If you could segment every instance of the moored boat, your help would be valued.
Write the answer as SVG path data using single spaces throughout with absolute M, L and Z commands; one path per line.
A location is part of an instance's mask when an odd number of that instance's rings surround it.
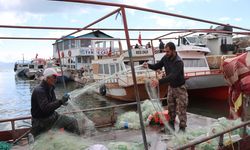
M 114 56 L 100 59 L 92 61 L 93 77 L 95 81 L 99 81 L 104 79 L 105 81 L 101 87 L 97 91 L 102 95 L 107 97 L 124 101 L 135 101 L 135 97 L 134 84 L 131 71 L 132 70 L 128 69 L 130 64 L 129 60 L 128 51 L 118 56 Z M 135 68 L 136 79 L 139 92 L 140 99 L 143 100 L 150 98 L 147 91 L 146 87 L 147 79 L 154 78 L 161 78 L 161 76 L 157 76 L 155 72 L 151 70 L 147 70 L 142 68 L 140 64 L 153 58 L 153 54 L 151 49 L 142 48 L 140 49 L 132 49 L 132 55 L 134 60 Z M 168 84 L 161 84 L 159 87 L 159 93 L 160 99 L 167 95 L 167 90 Z
M 184 64 L 184 69 L 186 80 L 186 86 L 188 90 L 189 98 L 192 99 L 201 99 L 205 98 L 207 99 L 222 100 L 227 100 L 228 94 L 228 87 L 225 80 L 221 70 L 217 69 L 210 69 L 209 65 L 207 61 L 206 56 L 210 51 L 207 47 L 204 47 L 192 45 L 180 45 L 182 46 L 177 46 L 177 51 L 179 55 L 183 60 Z M 155 54 L 156 61 L 161 59 L 165 53 L 157 53 L 159 54 Z M 218 94 L 213 94 L 216 93 Z
M 28 69 L 25 69 L 25 76 L 29 79 L 33 79 L 37 78 L 38 75 L 43 72 L 44 68 L 46 64 L 46 61 L 44 59 L 40 58 L 36 58 L 30 62 L 29 67 Z
M 16 62 L 15 62 L 14 66 L 14 70 L 15 72 L 18 77 L 26 77 L 25 74 L 25 73 L 27 70 L 28 68 L 29 70 L 30 61 L 24 60 L 20 60 Z

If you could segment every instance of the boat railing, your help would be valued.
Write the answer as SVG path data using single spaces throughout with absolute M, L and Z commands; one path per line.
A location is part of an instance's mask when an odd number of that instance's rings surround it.
M 212 69 L 214 70 L 209 70 L 199 71 L 185 72 L 185 77 L 189 78 L 189 77 L 204 76 L 213 75 L 217 75 L 222 74 L 222 70 L 218 69 Z
M 176 150 L 181 150 L 189 148 L 192 150 L 195 150 L 195 146 L 197 146 L 197 145 L 215 138 L 217 138 L 219 137 L 218 149 L 222 149 L 225 147 L 223 141 L 224 135 L 230 133 L 235 130 L 242 128 L 243 128 L 242 133 L 242 139 L 243 141 L 241 146 L 246 146 L 243 144 L 247 144 L 245 139 L 250 137 L 247 133 L 247 126 L 250 125 L 250 120 L 239 125 L 229 129 L 221 132 L 201 139 L 187 144 L 180 147 L 176 148 Z M 86 112 L 97 111 L 111 109 L 110 122 L 110 123 L 103 124 L 99 125 L 95 124 L 97 128 L 105 127 L 114 125 L 115 121 L 115 109 L 120 108 L 136 105 L 137 103 L 138 102 L 134 102 L 130 103 L 115 105 L 103 107 L 93 108 L 81 110 L 75 110 L 70 112 L 66 112 L 63 114 L 70 114 Z M 11 133 L 13 136 L 13 142 L 14 142 L 22 136 L 23 138 L 23 134 L 16 134 L 16 131 L 19 130 L 15 128 L 15 123 L 16 121 L 25 120 L 31 119 L 31 116 L 26 116 L 28 117 L 21 117 L 8 119 L 4 119 L 0 120 L 0 123 L 11 122 L 12 130 L 11 128 Z M 21 133 L 28 134 L 26 133 L 30 131 L 30 128 L 26 128 L 25 133 L 24 131 Z M 15 136 L 18 135 L 20 136 Z
M 127 81 L 126 81 L 118 76 L 116 78 L 119 84 L 119 81 L 123 83 L 125 84 L 123 85 L 128 85 L 128 76 L 126 79 Z
M 13 141 L 14 141 L 24 134 L 24 133 L 28 131 L 28 133 L 30 129 L 28 128 L 22 128 L 19 134 L 17 131 L 18 129 L 16 127 L 16 121 L 31 120 L 31 116 L 26 116 L 28 117 L 22 117 L 7 119 L 2 119 L 1 118 L 0 123 L 6 123 L 10 122 L 11 124 L 11 130 L 5 131 L 7 132 L 0 130 L 0 133 L 3 133 L 0 135 L 4 135 L 5 136 L 1 136 L 0 139 L 1 139 L 0 141 L 2 140 L 6 140 L 5 139 L 9 141 L 11 137 Z
M 242 146 L 245 149 L 249 149 L 250 147 L 248 143 L 247 142 L 246 138 L 249 138 L 250 140 L 250 136 L 247 133 L 247 126 L 250 125 L 250 121 L 248 121 L 241 124 L 226 130 L 210 136 L 202 138 L 202 139 L 195 141 L 189 143 L 180 147 L 176 148 L 176 150 L 181 150 L 188 149 L 195 150 L 195 146 L 202 143 L 210 140 L 215 138 L 219 138 L 218 147 L 218 149 L 222 149 L 225 148 L 224 141 L 223 143 L 224 135 L 230 133 L 235 130 L 242 128 L 243 128 L 243 132 L 241 136 L 242 136 L 242 141 L 238 141 L 237 143 L 231 143 L 231 145 L 230 146 L 234 147 L 236 146 L 232 144 L 239 144 L 238 147 L 240 146 L 241 148 L 239 149 L 242 149 Z M 228 148 L 230 149 L 232 148 Z M 247 146 L 249 147 L 246 147 Z
M 0 141 L 5 139 L 9 141 L 11 141 L 10 139 L 6 139 L 9 138 L 11 135 L 13 142 L 25 133 L 31 129 L 29 128 L 22 128 L 22 129 L 21 133 L 16 132 L 21 129 L 20 128 L 16 128 L 16 123 L 17 121 L 26 120 L 31 120 L 31 116 L 26 116 L 28 117 L 20 117 L 8 119 L 2 119 L 1 118 L 0 123 L 11 123 L 11 130 L 5 131 L 0 131 L 0 133 L 4 133 L 2 135 L 8 134 L 8 137 L 0 137 Z M 138 104 L 136 102 L 133 102 L 131 103 L 122 104 L 118 105 L 114 105 L 105 107 L 101 107 L 88 109 L 80 110 L 75 110 L 70 112 L 66 112 L 63 114 L 70 114 L 86 112 L 102 110 L 111 109 L 111 113 L 109 123 L 103 124 L 96 124 L 95 126 L 98 128 L 103 127 L 110 126 L 114 125 L 115 121 L 115 109 L 134 105 Z

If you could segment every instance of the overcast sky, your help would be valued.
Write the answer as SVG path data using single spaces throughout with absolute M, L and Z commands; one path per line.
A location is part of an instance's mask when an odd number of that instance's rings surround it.
M 73 27 L 83 27 L 88 24 L 117 8 L 102 6 L 98 6 L 75 3 L 70 3 L 42 0 L 0 0 L 0 25 L 16 25 L 39 26 L 50 26 Z M 246 0 L 116 0 L 118 1 L 112 0 L 114 2 L 150 8 L 168 12 L 175 13 L 218 22 L 225 23 L 250 29 L 250 22 L 249 11 L 250 1 Z M 52 45 L 53 41 L 21 40 L 0 40 L 0 62 L 13 62 L 22 59 L 23 54 L 27 60 L 35 57 L 37 52 L 40 57 L 47 58 L 51 57 L 53 48 Z M 130 28 L 209 28 L 212 24 L 208 24 L 170 17 L 161 15 L 153 14 L 131 10 L 127 10 L 128 24 Z M 4 28 L 0 28 L 0 36 L 7 36 L 40 37 L 53 37 L 58 38 L 73 31 L 51 30 L 12 29 Z M 93 27 L 113 27 L 122 28 L 121 16 L 115 19 L 115 15 L 108 19 L 97 24 Z M 151 38 L 166 34 L 161 32 L 142 32 L 142 38 Z M 111 36 L 119 38 L 124 38 L 124 32 L 108 32 Z M 139 33 L 137 32 L 131 32 L 130 34 L 131 38 L 137 38 Z M 135 44 L 136 40 L 131 43 Z M 145 40 L 142 44 L 146 44 Z

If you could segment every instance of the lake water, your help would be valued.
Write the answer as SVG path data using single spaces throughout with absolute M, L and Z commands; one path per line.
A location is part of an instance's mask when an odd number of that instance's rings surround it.
M 4 69 L 0 69 L 0 119 L 14 118 L 17 117 L 30 116 L 30 104 L 31 94 L 34 87 L 39 83 L 38 81 L 28 80 L 21 79 L 16 77 L 14 72 L 12 68 Z M 223 116 L 227 116 L 228 107 L 226 102 L 220 102 L 211 100 L 207 101 L 203 100 L 191 100 L 188 107 L 188 111 L 194 113 L 215 118 L 221 117 Z M 93 93 L 86 93 L 78 98 L 77 103 L 79 108 L 82 109 L 100 107 L 112 105 L 122 103 L 122 102 L 108 100 L 105 98 Z M 72 82 L 67 84 L 67 88 L 66 90 L 62 84 L 57 85 L 55 91 L 58 98 L 60 98 L 65 92 L 69 92 L 80 87 L 76 83 Z M 137 107 L 132 107 L 135 108 Z

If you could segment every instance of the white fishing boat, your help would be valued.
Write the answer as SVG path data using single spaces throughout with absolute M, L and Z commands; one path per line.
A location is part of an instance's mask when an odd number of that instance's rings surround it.
M 14 70 L 17 76 L 20 77 L 25 77 L 25 72 L 28 68 L 29 70 L 30 61 L 26 60 L 17 60 L 19 61 L 15 62 L 14 66 Z
M 208 47 L 200 46 L 198 46 L 190 44 L 185 45 L 181 45 L 176 47 L 176 50 L 178 54 L 182 59 L 184 63 L 184 69 L 186 80 L 186 86 L 188 90 L 189 96 L 189 97 L 194 98 L 205 98 L 217 100 L 227 100 L 228 92 L 228 87 L 225 80 L 221 70 L 219 69 L 210 69 L 209 64 L 207 60 L 206 55 L 210 53 L 210 51 Z M 155 54 L 155 60 L 158 61 L 166 54 L 164 53 L 159 53 Z
M 95 90 L 102 95 L 110 98 L 125 101 L 136 101 L 136 96 L 134 88 L 134 84 L 132 74 L 130 69 L 130 63 L 128 52 L 123 53 L 123 54 L 105 58 L 94 60 L 92 62 L 93 73 L 93 77 L 95 81 L 100 81 L 105 79 L 105 83 L 98 89 Z M 161 78 L 161 76 L 157 76 L 155 72 L 151 70 L 146 70 L 141 67 L 140 64 L 153 58 L 153 53 L 151 49 L 142 48 L 138 49 L 132 49 L 132 54 L 134 62 L 135 67 L 136 80 L 138 88 L 140 100 L 144 100 L 149 98 L 145 85 L 147 79 L 154 78 Z M 159 88 L 159 94 L 161 98 L 165 96 L 167 92 L 167 88 L 168 84 L 161 84 Z
M 44 59 L 40 58 L 36 58 L 30 62 L 30 65 L 29 63 L 27 70 L 26 68 L 24 72 L 25 76 L 29 79 L 33 79 L 40 75 L 42 73 L 46 64 L 46 61 Z

